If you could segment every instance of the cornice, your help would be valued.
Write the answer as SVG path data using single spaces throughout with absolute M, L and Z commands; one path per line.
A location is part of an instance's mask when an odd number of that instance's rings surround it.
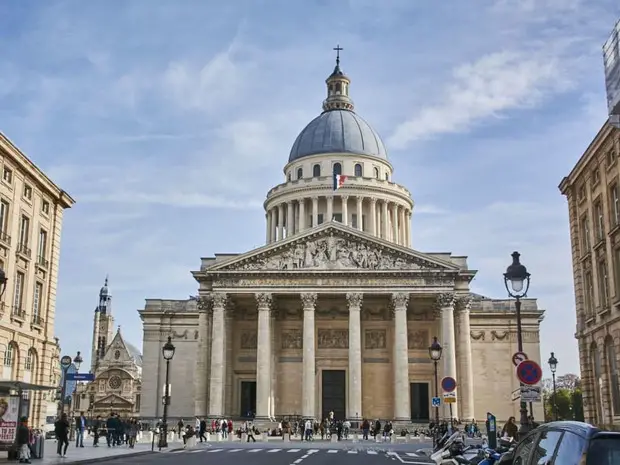
M 306 161 L 311 163 L 315 163 L 319 160 L 328 162 L 335 161 L 334 158 L 345 157 L 349 159 L 358 159 L 356 160 L 367 159 L 370 161 L 380 163 L 389 167 L 393 172 L 394 168 L 390 161 L 386 159 L 370 155 L 345 152 L 331 152 L 327 153 L 323 153 L 305 156 L 288 163 L 283 167 L 283 172 L 286 176 L 287 171 L 293 166 L 302 164 Z

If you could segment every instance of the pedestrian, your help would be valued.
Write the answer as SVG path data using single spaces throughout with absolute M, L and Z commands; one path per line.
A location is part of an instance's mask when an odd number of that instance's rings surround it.
M 30 458 L 30 430 L 28 427 L 28 417 L 21 417 L 19 425 L 16 432 L 16 441 L 19 448 L 19 463 L 31 463 Z
M 207 440 L 205 436 L 207 426 L 207 422 L 204 418 L 200 420 L 199 425 L 199 437 L 201 444 L 204 440 L 206 442 Z
M 80 416 L 75 418 L 76 442 L 76 447 L 84 447 L 83 443 L 84 433 L 86 426 L 86 419 L 84 415 L 84 412 L 80 412 Z
M 58 455 L 62 457 L 66 457 L 66 453 L 68 448 L 69 442 L 68 436 L 70 427 L 66 413 L 62 413 L 61 417 L 55 422 L 55 432 L 57 440 L 57 451 Z
M 98 415 L 93 425 L 92 424 L 93 438 L 93 447 L 98 447 L 100 432 L 102 428 L 102 422 L 101 417 L 102 416 Z

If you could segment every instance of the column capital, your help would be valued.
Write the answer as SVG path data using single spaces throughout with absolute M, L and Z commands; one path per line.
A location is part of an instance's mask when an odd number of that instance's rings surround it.
M 363 299 L 363 294 L 361 293 L 347 293 L 346 296 L 347 302 L 349 309 L 356 308 L 358 309 L 361 308 Z
M 438 307 L 442 309 L 449 308 L 453 308 L 456 302 L 456 298 L 454 292 L 448 292 L 442 293 L 437 295 L 436 302 Z
M 212 296 L 213 308 L 225 308 L 228 301 L 228 297 L 226 293 L 213 293 Z
M 369 197 L 369 199 L 372 205 L 373 204 L 374 206 L 374 203 L 375 205 L 378 199 L 375 197 Z
M 472 300 L 472 298 L 470 294 L 466 294 L 468 295 L 460 295 L 456 296 L 456 306 L 457 310 L 464 313 L 470 311 Z
M 284 207 L 286 203 L 287 202 L 282 202 L 277 205 L 278 209 L 282 210 Z
M 299 199 L 297 200 L 298 204 L 302 205 L 300 204 L 302 204 L 306 205 L 305 204 L 306 199 L 304 198 Z
M 317 293 L 301 293 L 300 296 L 302 303 L 303 308 L 306 309 L 310 309 L 314 310 L 315 306 L 316 306 L 317 298 L 318 297 Z
M 205 295 L 201 295 L 194 297 L 199 312 L 204 312 L 208 313 L 212 312 L 214 304 L 214 299 L 212 294 Z
M 319 196 L 315 195 L 314 194 L 311 198 L 313 202 L 318 202 Z
M 350 195 L 341 195 L 340 198 L 341 196 L 341 200 L 346 201 L 348 200 L 349 196 Z
M 256 293 L 255 295 L 256 303 L 257 301 L 258 310 L 270 310 L 272 306 L 272 294 L 270 293 Z
M 391 296 L 391 300 L 395 311 L 396 310 L 406 310 L 409 300 L 409 294 L 407 293 L 402 292 L 400 293 L 393 293 Z

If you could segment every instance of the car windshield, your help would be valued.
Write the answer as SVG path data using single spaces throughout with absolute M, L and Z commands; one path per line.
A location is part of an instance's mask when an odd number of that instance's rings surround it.
M 591 440 L 587 456 L 587 465 L 611 465 L 620 464 L 620 436 L 614 436 L 607 436 L 597 437 Z

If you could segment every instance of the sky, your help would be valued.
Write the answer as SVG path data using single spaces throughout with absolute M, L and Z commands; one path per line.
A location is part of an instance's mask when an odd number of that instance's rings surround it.
M 601 47 L 620 15 L 618 0 L 481 0 L 442 2 L 427 0 L 239 0 L 231 2 L 204 0 L 61 1 L 7 0 L 0 2 L 0 129 L 77 202 L 64 217 L 56 325 L 63 353 L 90 355 L 93 313 L 104 278 L 109 274 L 115 320 L 128 340 L 141 347 L 141 322 L 137 312 L 147 298 L 183 299 L 198 292 L 190 271 L 200 268 L 200 257 L 220 252 L 243 252 L 264 244 L 264 200 L 268 189 L 284 181 L 283 168 L 296 135 L 321 111 L 326 78 L 334 67 L 334 46 L 343 46 L 342 67 L 352 81 L 350 92 L 357 111 L 383 136 L 395 171 L 393 180 L 409 188 L 416 204 L 412 222 L 412 245 L 416 250 L 469 256 L 469 267 L 479 270 L 471 290 L 491 297 L 506 298 L 502 274 L 517 249 L 532 276 L 530 293 L 546 311 L 541 333 L 542 360 L 555 350 L 559 373 L 578 372 L 573 286 L 566 201 L 557 188 L 606 120 Z

